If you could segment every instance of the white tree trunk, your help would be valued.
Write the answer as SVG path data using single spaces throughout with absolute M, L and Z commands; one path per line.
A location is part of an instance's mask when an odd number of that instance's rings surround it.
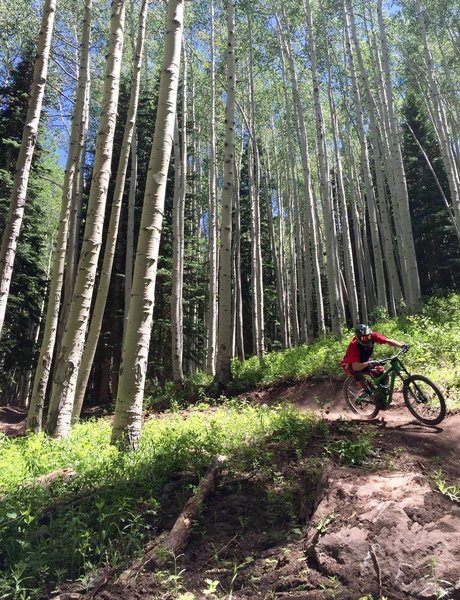
M 402 239 L 400 257 L 401 263 L 404 267 L 402 275 L 407 305 L 412 310 L 420 309 L 421 297 L 420 284 L 410 217 L 408 194 L 400 141 L 399 129 L 396 120 L 393 97 L 393 87 L 390 69 L 389 53 L 382 11 L 382 0 L 377 0 L 377 10 L 384 68 L 389 120 L 392 142 L 392 160 L 398 192 L 398 196 L 395 200 L 398 204 L 401 221 Z
M 221 219 L 221 243 L 219 277 L 218 346 L 215 380 L 219 386 L 226 386 L 231 378 L 231 336 L 232 332 L 231 309 L 232 283 L 231 279 L 232 219 L 234 176 L 234 147 L 235 93 L 236 89 L 235 72 L 235 8 L 233 0 L 227 0 L 227 24 L 228 28 L 227 51 L 227 84 L 226 88 L 227 94 L 225 117 L 225 148 Z
M 342 302 L 337 253 L 336 227 L 332 202 L 332 190 L 329 164 L 326 145 L 326 134 L 320 96 L 320 85 L 317 66 L 316 48 L 313 30 L 313 19 L 309 0 L 303 0 L 307 22 L 307 26 L 313 93 L 316 121 L 317 145 L 320 181 L 320 186 L 323 208 L 324 223 L 326 230 L 326 240 L 328 284 L 331 322 L 332 331 L 337 337 L 341 337 L 341 320 L 342 314 L 341 306 Z
M 241 218 L 240 195 L 241 168 L 244 149 L 244 135 L 241 135 L 241 141 L 238 159 L 235 163 L 235 187 L 234 191 L 235 205 L 235 210 L 234 221 L 235 229 L 233 247 L 234 247 L 233 268 L 234 288 L 233 301 L 234 305 L 233 314 L 233 331 L 232 356 L 238 356 L 240 361 L 244 361 L 245 357 L 243 327 L 243 307 L 241 277 Z
M 50 434 L 60 437 L 67 435 L 70 430 L 77 378 L 83 353 L 102 239 L 106 200 L 111 170 L 111 162 L 118 103 L 120 75 L 123 41 L 125 0 L 113 0 L 111 15 L 110 40 L 107 58 L 103 105 L 97 139 L 93 175 L 88 203 L 84 236 L 72 301 L 57 358 L 47 422 L 47 430 Z
M 105 248 L 97 293 L 82 357 L 76 385 L 76 392 L 72 415 L 73 422 L 79 418 L 83 404 L 86 389 L 97 347 L 109 290 L 118 233 L 126 176 L 137 114 L 140 84 L 140 76 L 145 36 L 145 30 L 148 8 L 148 0 L 143 0 L 139 18 L 137 42 L 135 52 L 130 97 L 119 161 L 109 223 L 105 243 Z
M 184 340 L 183 329 L 183 282 L 184 260 L 184 217 L 186 186 L 187 164 L 187 76 L 185 51 L 183 46 L 182 127 L 182 138 L 179 137 L 179 126 L 176 117 L 176 123 L 174 139 L 174 155 L 175 173 L 173 207 L 173 242 L 172 275 L 171 322 L 172 346 L 172 368 L 174 384 L 180 389 L 184 382 L 183 357 Z
M 17 160 L 9 211 L 2 240 L 2 245 L 0 251 L 0 338 L 2 332 L 15 258 L 18 238 L 21 229 L 27 195 L 28 184 L 32 161 L 38 134 L 39 123 L 47 78 L 50 49 L 54 23 L 57 0 L 46 0 L 44 4 L 32 84 L 30 94 L 29 106 Z
M 314 207 L 314 198 L 311 178 L 308 140 L 303 113 L 303 109 L 299 89 L 296 69 L 289 38 L 283 30 L 281 23 L 277 16 L 278 27 L 283 48 L 286 54 L 290 71 L 296 128 L 298 140 L 300 148 L 305 194 L 306 228 L 306 238 L 310 243 L 312 263 L 312 273 L 315 291 L 316 305 L 317 333 L 322 336 L 325 332 L 324 307 L 321 284 L 321 274 L 319 250 L 317 216 Z
M 211 376 L 215 374 L 217 343 L 218 301 L 218 227 L 217 194 L 216 124 L 215 107 L 216 102 L 215 47 L 214 20 L 214 0 L 210 0 L 210 25 L 211 29 L 210 52 L 210 74 L 211 78 L 210 85 L 210 153 L 208 222 L 209 234 L 209 292 L 207 333 L 208 337 L 207 344 L 207 371 Z
M 138 138 L 136 125 L 135 124 L 132 136 L 131 149 L 130 185 L 129 190 L 127 212 L 126 235 L 125 272 L 124 297 L 123 336 L 124 339 L 127 324 L 127 318 L 131 294 L 134 256 L 134 238 L 135 216 L 135 210 L 138 180 Z M 136 54 L 136 40 L 134 22 L 134 0 L 130 0 L 130 28 L 133 58 Z
M 380 92 L 380 102 L 381 110 L 379 111 L 373 96 L 369 82 L 368 71 L 365 66 L 353 18 L 351 18 L 351 32 L 355 46 L 360 73 L 365 92 L 372 145 L 377 194 L 376 195 L 377 216 L 379 220 L 382 242 L 382 248 L 389 285 L 387 302 L 390 314 L 396 315 L 396 306 L 402 298 L 402 294 L 395 257 L 396 250 L 387 207 L 386 192 L 386 186 L 384 174 L 386 169 L 388 185 L 392 196 L 397 198 L 394 171 L 391 158 L 392 153 L 389 142 L 389 120 L 386 108 L 386 89 L 382 82 L 376 85 Z M 374 73 L 380 73 L 378 57 L 375 58 Z M 394 218 L 396 229 L 400 229 L 400 218 Z M 399 209 L 399 203 L 396 202 L 395 209 Z M 384 150 L 382 157 L 381 146 Z M 402 235 L 397 237 L 401 239 Z
M 442 160 L 447 174 L 453 210 L 458 227 L 460 227 L 460 185 L 459 174 L 457 166 L 451 150 L 450 135 L 444 108 L 441 98 L 441 95 L 433 66 L 433 61 L 428 43 L 424 13 L 420 0 L 415 0 L 416 11 L 418 15 L 418 20 L 423 46 L 426 69 L 431 94 L 432 116 L 434 128 L 437 136 L 441 151 Z
M 361 151 L 361 162 L 365 186 L 366 198 L 370 224 L 372 245 L 377 289 L 377 299 L 378 305 L 387 308 L 386 290 L 380 238 L 379 233 L 375 194 L 370 167 L 366 135 L 360 94 L 357 81 L 355 64 L 351 41 L 351 29 L 353 26 L 353 15 L 351 11 L 351 7 L 350 0 L 344 0 L 344 10 L 346 42 L 347 51 L 349 58 L 354 100 L 356 109 L 357 125 Z
M 128 325 L 123 345 L 120 375 L 112 432 L 112 443 L 117 443 L 132 449 L 137 447 L 141 426 L 142 407 L 149 352 L 159 249 L 161 236 L 168 169 L 170 160 L 176 111 L 180 66 L 184 4 L 183 0 L 170 0 L 168 4 L 165 46 L 153 143 L 148 170 L 134 271 L 132 293 L 128 317 Z
M 46 392 L 55 345 L 66 257 L 68 242 L 69 215 L 73 194 L 75 178 L 79 177 L 78 169 L 81 147 L 84 146 L 86 129 L 85 119 L 86 115 L 86 104 L 90 84 L 89 73 L 89 50 L 92 0 L 86 0 L 84 12 L 80 58 L 79 74 L 72 120 L 70 139 L 63 188 L 60 217 L 47 308 L 43 337 L 35 374 L 27 421 L 27 428 L 36 432 L 41 431 Z

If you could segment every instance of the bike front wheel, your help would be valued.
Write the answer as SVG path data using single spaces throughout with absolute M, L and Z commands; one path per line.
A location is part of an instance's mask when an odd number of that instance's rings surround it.
M 413 375 L 404 381 L 403 392 L 404 402 L 411 413 L 416 419 L 425 424 L 430 425 L 437 425 L 444 419 L 446 412 L 446 407 L 444 398 L 441 392 L 434 383 L 427 378 L 421 375 Z
M 346 379 L 343 389 L 345 400 L 350 409 L 355 413 L 366 419 L 374 419 L 380 410 L 375 404 L 372 396 L 364 395 L 364 389 L 352 378 L 350 377 Z

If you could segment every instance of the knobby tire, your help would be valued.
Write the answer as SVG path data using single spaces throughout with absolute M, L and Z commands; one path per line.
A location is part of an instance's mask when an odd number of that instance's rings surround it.
M 437 425 L 443 420 L 446 414 L 446 404 L 442 393 L 432 381 L 421 375 L 412 375 L 404 381 L 403 392 L 404 401 L 408 409 L 415 418 L 424 424 L 431 425 Z
M 374 419 L 381 409 L 374 404 L 372 397 L 368 397 L 368 402 L 360 403 L 355 401 L 357 397 L 363 394 L 364 391 L 358 383 L 352 378 L 350 377 L 344 382 L 343 389 L 345 400 L 349 408 L 355 413 L 366 419 Z

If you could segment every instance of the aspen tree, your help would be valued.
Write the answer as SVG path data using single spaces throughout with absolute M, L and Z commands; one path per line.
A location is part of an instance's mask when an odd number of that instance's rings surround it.
M 351 31 L 353 15 L 351 11 L 350 0 L 344 0 L 345 37 L 347 52 L 349 59 L 350 73 L 352 81 L 353 95 L 356 112 L 357 126 L 361 152 L 361 164 L 364 180 L 367 206 L 369 217 L 374 262 L 377 292 L 377 299 L 378 305 L 386 308 L 387 304 L 386 293 L 386 288 L 378 223 L 375 193 L 370 167 L 368 150 L 360 92 L 358 87 L 354 56 L 351 41 Z
M 225 146 L 220 238 L 219 295 L 218 336 L 218 348 L 215 380 L 219 386 L 226 386 L 231 378 L 231 340 L 232 336 L 231 311 L 232 284 L 231 277 L 232 213 L 234 185 L 235 121 L 235 97 L 236 89 L 235 72 L 235 6 L 233 0 L 227 0 L 227 22 L 228 36 L 227 40 L 226 87 L 227 97 L 225 113 Z
M 47 421 L 47 432 L 58 437 L 66 436 L 70 431 L 77 379 L 84 348 L 102 239 L 105 208 L 111 169 L 113 142 L 117 113 L 123 40 L 125 4 L 124 0 L 112 0 L 109 50 L 107 55 L 103 105 L 97 139 L 93 173 L 86 217 L 85 229 L 72 301 L 57 357 Z
M 313 30 L 313 19 L 309 0 L 303 0 L 304 9 L 306 14 L 309 49 L 310 65 L 312 79 L 313 95 L 316 120 L 315 118 L 320 181 L 320 186 L 323 208 L 323 213 L 326 233 L 327 270 L 332 332 L 337 336 L 341 337 L 341 321 L 343 317 L 341 307 L 341 289 L 339 281 L 339 270 L 337 262 L 337 252 L 336 227 L 332 202 L 332 190 L 329 164 L 326 145 L 326 133 L 324 123 L 323 112 L 319 92 L 319 80 L 317 67 L 316 48 Z
M 310 244 L 313 280 L 315 288 L 317 330 L 320 336 L 325 334 L 324 306 L 321 285 L 321 276 L 319 252 L 317 215 L 315 211 L 313 190 L 312 186 L 310 164 L 308 139 L 303 114 L 303 109 L 299 90 L 297 73 L 289 38 L 282 27 L 280 17 L 276 16 L 282 44 L 282 49 L 285 53 L 289 67 L 294 108 L 294 119 L 300 151 L 303 172 L 306 224 L 305 232 L 306 244 Z
M 387 174 L 387 183 L 396 202 L 395 210 L 399 211 L 400 204 L 396 201 L 397 197 L 394 170 L 391 165 L 392 161 L 391 157 L 392 153 L 389 141 L 389 119 L 384 116 L 385 109 L 379 111 L 371 90 L 368 75 L 368 70 L 365 66 L 356 30 L 353 13 L 350 5 L 350 14 L 351 34 L 356 52 L 357 60 L 364 89 L 367 103 L 367 112 L 369 120 L 369 132 L 371 137 L 376 185 L 376 203 L 382 243 L 382 250 L 385 262 L 387 276 L 389 283 L 387 300 L 390 314 L 396 315 L 396 305 L 400 303 L 403 296 L 399 280 L 398 270 L 395 259 L 395 250 L 386 196 L 385 167 Z M 394 219 L 396 226 L 401 232 L 397 239 L 402 240 L 402 231 L 400 225 L 403 217 Z M 383 86 L 379 88 L 382 99 L 381 105 L 385 107 L 386 90 Z M 373 70 L 378 73 L 378 66 Z M 383 157 L 381 151 L 383 147 Z
M 123 339 L 125 334 L 129 307 L 129 303 L 131 295 L 134 254 L 134 242 L 135 210 L 138 180 L 138 137 L 136 124 L 135 123 L 132 137 L 130 159 L 130 181 L 128 199 L 126 230 L 126 245 L 125 268 L 124 301 L 123 332 Z M 134 25 L 134 0 L 130 1 L 130 28 L 133 58 L 136 56 L 136 39 Z
M 332 88 L 332 80 L 329 50 L 329 42 L 325 34 L 325 53 L 328 77 L 327 80 L 328 96 L 332 129 L 332 136 L 335 159 L 336 185 L 339 202 L 341 218 L 344 273 L 351 317 L 353 323 L 359 323 L 359 314 L 357 290 L 354 265 L 346 196 L 342 160 L 339 146 L 340 140 L 337 110 Z M 320 8 L 324 14 L 323 8 L 321 4 Z
M 27 196 L 27 191 L 32 161 L 36 144 L 44 94 L 47 81 L 47 77 L 51 42 L 53 31 L 57 0 L 45 0 L 38 40 L 37 53 L 30 95 L 29 106 L 16 165 L 9 210 L 0 250 L 0 338 L 2 333 L 8 296 L 10 287 L 16 253 L 18 239 L 21 228 Z
M 288 348 L 288 342 L 286 314 L 285 313 L 287 302 L 284 285 L 283 270 L 282 263 L 284 254 L 281 242 L 283 235 L 278 227 L 278 240 L 275 227 L 275 217 L 273 209 L 271 184 L 272 180 L 270 154 L 269 150 L 267 145 L 265 153 L 267 157 L 267 163 L 266 172 L 264 180 L 265 186 L 265 193 L 269 218 L 269 230 L 271 246 L 274 262 L 278 316 L 280 325 L 280 334 L 283 348 Z M 283 220 L 280 196 L 281 192 L 277 187 L 276 191 L 277 199 L 277 218 L 278 222 Z M 274 126 L 272 120 L 272 127 Z
M 351 129 L 350 116 L 347 111 L 345 115 L 346 140 L 342 140 L 346 158 L 345 164 L 348 182 L 348 187 L 350 195 L 350 209 L 352 225 L 352 234 L 354 243 L 356 259 L 356 268 L 358 276 L 359 290 L 359 300 L 360 308 L 358 321 L 368 322 L 369 318 L 368 305 L 375 306 L 376 301 L 375 298 L 373 285 L 366 285 L 366 278 L 364 264 L 368 262 L 366 258 L 366 254 L 364 250 L 362 235 L 362 229 L 358 211 L 358 182 L 359 178 L 355 168 L 351 138 Z
M 377 0 L 377 11 L 385 77 L 389 123 L 392 141 L 392 166 L 399 196 L 394 200 L 398 203 L 398 210 L 401 220 L 402 237 L 401 242 L 400 260 L 404 268 L 403 279 L 406 301 L 410 309 L 416 310 L 420 307 L 421 299 L 421 292 L 411 224 L 406 180 L 402 156 L 399 131 L 396 119 L 393 97 L 393 87 L 391 78 L 388 46 L 382 11 L 382 0 Z
M 85 143 L 86 131 L 87 101 L 89 93 L 90 80 L 89 73 L 89 51 L 91 20 L 92 0 L 86 0 L 85 4 L 83 21 L 79 71 L 71 128 L 70 140 L 63 186 L 63 191 L 53 267 L 48 298 L 47 310 L 41 347 L 36 369 L 27 420 L 27 428 L 36 432 L 41 431 L 46 392 L 55 345 L 68 242 L 69 222 L 75 179 L 79 177 L 78 168 L 81 148 Z
M 234 305 L 233 310 L 233 332 L 232 355 L 238 357 L 240 361 L 245 361 L 245 356 L 243 326 L 243 306 L 242 293 L 241 270 L 241 217 L 240 194 L 241 170 L 242 160 L 244 149 L 244 135 L 242 131 L 240 142 L 240 149 L 238 158 L 235 162 L 235 184 L 234 195 L 235 203 L 234 226 L 235 230 L 234 235 L 233 248 L 233 274 L 234 288 L 233 301 Z
M 98 288 L 77 380 L 75 399 L 72 414 L 73 421 L 79 418 L 83 404 L 86 388 L 93 363 L 101 330 L 103 318 L 108 296 L 117 240 L 127 170 L 136 120 L 139 97 L 140 79 L 148 5 L 147 0 L 143 0 L 140 12 L 131 86 L 131 90 L 115 185 L 112 203 Z
M 164 54 L 160 82 L 159 94 L 154 136 L 147 177 L 134 271 L 132 294 L 129 308 L 127 329 L 123 345 L 121 366 L 112 433 L 112 442 L 128 449 L 135 449 L 138 444 L 141 427 L 142 407 L 149 352 L 155 292 L 159 247 L 161 236 L 168 169 L 170 160 L 175 120 L 180 67 L 184 4 L 183 0 L 170 0 L 168 4 Z
M 303 252 L 301 231 L 302 225 L 301 212 L 299 206 L 299 190 L 296 181 L 295 157 L 293 148 L 290 143 L 286 149 L 285 164 L 285 185 L 287 192 L 287 217 L 290 232 L 289 241 L 291 267 L 286 287 L 290 292 L 289 314 L 290 324 L 288 330 L 290 337 L 295 347 L 301 341 L 306 344 L 312 326 L 311 314 L 312 306 L 312 294 L 313 282 L 305 280 L 303 274 L 310 264 L 309 257 Z M 292 126 L 292 117 L 285 74 L 285 62 L 283 50 L 281 54 L 281 69 L 284 97 L 286 116 L 285 134 L 289 140 L 293 135 Z M 281 47 L 281 34 L 278 30 L 278 37 Z
M 252 301 L 254 348 L 259 360 L 263 360 L 265 350 L 263 281 L 262 272 L 260 199 L 261 179 L 261 173 L 260 156 L 256 133 L 257 124 L 256 119 L 253 64 L 254 60 L 253 53 L 252 20 L 251 14 L 248 14 L 249 50 L 249 62 L 248 66 L 249 84 L 250 133 L 249 152 L 249 169 L 251 220 L 251 262 L 252 284 Z
M 214 11 L 214 0 L 210 0 L 210 74 L 211 78 L 210 85 L 210 137 L 209 196 L 208 219 L 209 243 L 209 294 L 207 328 L 207 371 L 211 376 L 215 374 L 218 313 L 218 228 L 217 191 L 216 124 L 216 81 Z
M 418 18 L 418 23 L 422 41 L 426 73 L 425 73 L 428 80 L 430 92 L 429 102 L 431 105 L 431 114 L 434 127 L 441 151 L 441 157 L 447 174 L 453 210 L 457 224 L 460 228 L 460 186 L 459 171 L 453 154 L 450 140 L 451 138 L 441 94 L 433 65 L 433 60 L 428 41 L 425 20 L 425 8 L 422 7 L 420 0 L 415 0 L 415 7 Z
M 285 254 L 285 228 L 282 180 L 279 165 L 279 159 L 276 141 L 276 133 L 274 120 L 272 116 L 271 125 L 273 150 L 276 175 L 274 178 L 276 182 L 276 199 L 277 221 L 277 230 L 273 233 L 276 255 L 277 284 L 279 291 L 279 295 L 278 302 L 280 314 L 280 325 L 283 348 L 290 348 L 289 325 L 289 301 L 286 289 L 287 284 Z
M 174 164 L 175 168 L 173 206 L 173 242 L 172 275 L 171 320 L 172 348 L 172 361 L 173 379 L 176 387 L 180 389 L 184 382 L 183 359 L 184 336 L 183 325 L 183 285 L 184 263 L 184 214 L 187 174 L 187 74 L 185 50 L 182 45 L 183 58 L 182 65 L 183 70 L 182 87 L 182 97 L 181 138 L 179 138 L 179 123 L 176 117 L 174 140 Z
M 193 254 L 196 265 L 200 264 L 201 260 L 200 242 L 201 236 L 201 230 L 200 225 L 202 212 L 198 199 L 201 195 L 201 164 L 200 125 L 196 116 L 195 97 L 196 93 L 195 74 L 194 64 L 191 60 L 190 78 L 191 82 L 191 92 L 190 96 L 191 110 L 191 123 L 190 130 L 192 139 L 191 180 L 191 213 L 192 217 L 190 231 L 192 242 Z M 191 341 L 189 357 L 190 362 L 188 371 L 193 372 L 199 367 L 196 358 L 198 346 L 196 334 Z M 190 308 L 190 320 L 193 332 L 197 331 L 198 325 L 198 303 L 192 302 Z M 196 274 L 193 278 L 192 286 L 196 289 L 198 284 Z

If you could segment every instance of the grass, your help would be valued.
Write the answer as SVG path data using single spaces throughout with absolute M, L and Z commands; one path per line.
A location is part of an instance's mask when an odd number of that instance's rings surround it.
M 65 581 L 80 581 L 83 589 L 97 568 L 121 564 L 137 553 L 158 525 L 158 516 L 164 506 L 174 502 L 170 495 L 164 496 L 163 488 L 176 472 L 190 473 L 193 488 L 213 457 L 217 453 L 228 455 L 228 473 L 247 473 L 263 482 L 264 504 L 268 523 L 296 514 L 294 504 L 299 496 L 278 462 L 298 461 L 311 445 L 322 448 L 327 445 L 330 436 L 328 424 L 313 415 L 303 415 L 290 406 L 257 407 L 231 400 L 226 406 L 204 411 L 197 411 L 187 417 L 177 413 L 149 420 L 143 428 L 139 451 L 125 455 L 110 445 L 110 425 L 103 419 L 77 424 L 67 440 L 57 440 L 34 434 L 21 438 L 0 437 L 0 598 L 29 599 L 51 596 Z M 72 467 L 78 474 L 68 482 L 56 480 L 48 487 L 36 484 L 37 477 L 63 467 Z M 177 499 L 179 511 L 184 501 L 183 496 Z M 314 469 L 307 477 L 314 479 L 317 473 Z
M 51 596 L 67 581 L 80 581 L 83 590 L 98 567 L 119 565 L 138 553 L 147 539 L 154 536 L 163 506 L 176 502 L 179 509 L 215 454 L 227 454 L 227 475 L 246 473 L 248 478 L 261 483 L 267 524 L 275 524 L 281 519 L 294 520 L 299 513 L 296 503 L 301 495 L 283 465 L 300 464 L 310 454 L 303 475 L 313 496 L 322 463 L 330 459 L 353 466 L 371 466 L 372 436 L 354 424 L 342 424 L 343 432 L 312 415 L 302 415 L 290 406 L 255 407 L 241 401 L 221 399 L 210 409 L 211 381 L 207 375 L 193 374 L 181 395 L 171 386 L 149 390 L 148 404 L 165 403 L 174 409 L 168 414 L 147 421 L 143 428 L 138 452 L 125 454 L 110 445 L 110 424 L 102 419 L 77 424 L 67 440 L 57 440 L 34 434 L 14 439 L 0 437 L 0 599 L 25 600 Z M 460 406 L 460 345 L 460 294 L 446 298 L 432 299 L 420 315 L 380 320 L 371 326 L 388 336 L 412 344 L 405 362 L 410 371 L 431 377 L 444 391 L 450 407 Z M 316 377 L 344 377 L 338 364 L 353 333 L 347 330 L 341 340 L 328 336 L 308 346 L 268 354 L 262 364 L 254 357 L 243 363 L 233 361 L 234 391 L 289 380 Z M 72 467 L 78 475 L 65 483 L 58 479 L 48 486 L 37 485 L 37 477 L 65 467 Z M 177 499 L 165 494 L 164 489 L 175 473 L 189 473 L 190 479 Z M 440 476 L 437 481 L 438 490 L 457 501 L 459 488 L 446 484 Z M 193 398 L 195 411 L 185 416 L 179 412 Z M 375 355 L 391 355 L 392 348 L 378 347 Z

